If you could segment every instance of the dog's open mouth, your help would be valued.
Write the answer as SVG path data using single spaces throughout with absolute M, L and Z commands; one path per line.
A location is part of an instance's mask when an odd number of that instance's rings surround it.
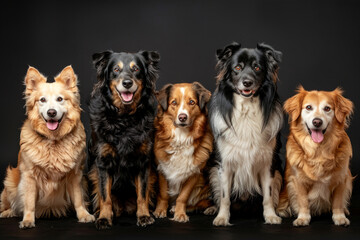
M 255 90 L 252 90 L 247 89 L 243 90 L 240 90 L 241 95 L 245 97 L 251 97 L 255 92 Z
M 323 141 L 325 132 L 326 132 L 327 128 L 323 129 L 325 130 L 315 129 L 310 129 L 307 125 L 306 123 L 306 125 L 307 129 L 312 139 L 315 143 L 321 143 Z
M 46 122 L 46 125 L 49 130 L 53 131 L 57 130 L 61 122 L 63 117 L 62 116 L 59 120 L 51 119 L 47 120 L 44 118 Z

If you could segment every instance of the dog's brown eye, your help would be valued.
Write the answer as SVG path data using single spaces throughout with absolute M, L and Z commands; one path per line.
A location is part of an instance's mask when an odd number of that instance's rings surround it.
M 324 109 L 325 112 L 328 112 L 332 109 L 328 106 L 326 106 Z
M 46 101 L 45 97 L 41 97 L 40 99 L 40 103 L 41 101 L 42 103 L 46 102 Z
M 312 110 L 312 106 L 311 105 L 307 105 L 306 108 L 306 110 L 310 110 L 308 111 Z
M 175 105 L 174 106 L 176 105 L 176 101 L 174 99 L 171 103 L 171 105 Z
M 194 100 L 190 100 L 189 103 L 190 105 L 194 105 L 195 103 L 195 101 Z
M 59 102 L 63 101 L 63 98 L 62 97 L 58 97 L 57 100 Z
M 235 70 L 240 71 L 242 69 L 240 65 L 237 65 L 235 68 Z
M 116 72 L 116 73 L 120 71 L 120 70 L 117 66 L 115 69 L 114 67 L 114 72 Z
M 260 67 L 259 66 L 255 66 L 254 69 L 256 72 L 260 71 Z
M 135 66 L 132 68 L 134 72 L 136 72 L 140 69 L 139 68 Z

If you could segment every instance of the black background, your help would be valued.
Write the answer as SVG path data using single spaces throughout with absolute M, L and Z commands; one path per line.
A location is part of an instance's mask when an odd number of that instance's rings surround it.
M 340 85 L 345 91 L 345 96 L 353 101 L 356 107 L 360 105 L 359 99 L 360 9 L 357 1 L 295 1 L 291 0 L 261 1 L 257 0 L 241 1 L 165 1 L 107 1 L 3 1 L 1 8 L 1 88 L 0 101 L 1 105 L 0 130 L 0 181 L 4 178 L 5 168 L 9 165 L 16 166 L 20 128 L 26 116 L 23 97 L 23 80 L 28 66 L 36 67 L 50 80 L 66 66 L 71 64 L 79 78 L 83 113 L 81 119 L 89 130 L 89 121 L 86 103 L 96 78 L 91 59 L 93 53 L 109 49 L 120 51 L 156 50 L 161 54 L 160 69 L 160 78 L 157 83 L 157 90 L 167 83 L 199 81 L 212 92 L 215 87 L 215 51 L 234 41 L 241 43 L 245 47 L 256 47 L 257 42 L 264 42 L 283 52 L 283 61 L 280 66 L 280 81 L 278 87 L 280 96 L 283 101 L 294 94 L 295 87 L 301 84 L 307 89 L 332 90 Z M 211 227 L 212 217 L 193 216 L 195 226 L 185 225 L 170 223 L 166 220 L 160 221 L 159 226 L 150 228 L 136 237 L 149 236 L 160 231 L 179 234 L 193 233 L 191 229 L 200 229 L 194 236 L 230 237 L 243 233 L 239 229 L 243 222 L 247 226 L 244 232 L 276 233 L 294 236 L 300 233 L 315 237 L 324 234 L 335 237 L 339 234 L 354 234 L 359 232 L 359 194 L 359 182 L 355 179 L 352 203 L 352 226 L 348 229 L 332 227 L 331 216 L 321 218 L 310 227 L 299 230 L 293 229 L 289 219 L 280 227 L 262 225 L 261 213 L 251 221 L 256 221 L 259 231 L 245 218 L 240 218 L 231 221 L 237 223 L 233 232 L 227 229 L 223 230 L 225 235 Z M 359 116 L 356 108 L 348 133 L 352 141 L 354 155 L 351 161 L 351 170 L 354 175 L 358 174 L 360 168 L 359 155 Z M 93 225 L 74 224 L 76 220 L 58 220 L 42 221 L 45 233 L 38 230 L 31 230 L 34 237 L 46 234 L 57 234 L 48 230 L 59 224 L 69 225 L 71 231 L 61 230 L 63 234 L 69 233 L 76 234 L 76 230 L 93 229 Z M 0 219 L 0 232 L 7 228 L 17 232 L 16 223 L 19 219 L 5 220 Z M 141 231 L 134 227 L 135 218 L 129 218 L 130 228 L 121 230 L 121 234 Z M 287 125 L 283 129 L 284 143 L 287 135 Z M 113 234 L 108 232 L 106 236 Z

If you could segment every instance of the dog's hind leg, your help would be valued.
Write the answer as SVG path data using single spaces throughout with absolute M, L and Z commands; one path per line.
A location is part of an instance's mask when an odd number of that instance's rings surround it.
M 260 179 L 263 198 L 263 213 L 266 225 L 267 224 L 280 224 L 281 222 L 281 218 L 276 215 L 274 207 L 274 203 L 272 194 L 279 194 L 279 189 L 271 189 L 275 187 L 279 187 L 272 183 L 276 180 L 278 180 L 273 177 L 271 177 L 270 166 L 269 167 L 269 168 L 264 167 L 260 174 Z
M 218 171 L 218 175 L 220 182 L 220 195 L 221 193 L 219 211 L 217 217 L 213 220 L 213 225 L 218 226 L 230 226 L 231 224 L 229 223 L 230 215 L 230 206 L 231 202 L 230 199 L 231 189 L 233 178 L 233 172 L 228 165 L 223 165 Z

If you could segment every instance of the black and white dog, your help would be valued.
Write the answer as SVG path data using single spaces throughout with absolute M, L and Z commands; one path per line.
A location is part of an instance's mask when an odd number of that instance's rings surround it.
M 270 46 L 259 43 L 255 49 L 241 48 L 240 44 L 234 43 L 222 49 L 217 50 L 217 87 L 211 98 L 209 112 L 210 121 L 215 140 L 216 167 L 212 168 L 210 178 L 215 200 L 219 209 L 218 215 L 212 223 L 217 226 L 225 226 L 229 225 L 231 199 L 236 198 L 246 199 L 250 195 L 257 193 L 263 195 L 263 214 L 267 224 L 281 224 L 281 218 L 276 215 L 273 206 L 277 204 L 282 181 L 281 161 L 278 154 L 280 147 L 279 132 L 283 123 L 283 114 L 277 91 L 277 78 L 278 64 L 281 60 L 281 52 L 275 50 Z M 208 214 L 216 209 L 208 210 Z

